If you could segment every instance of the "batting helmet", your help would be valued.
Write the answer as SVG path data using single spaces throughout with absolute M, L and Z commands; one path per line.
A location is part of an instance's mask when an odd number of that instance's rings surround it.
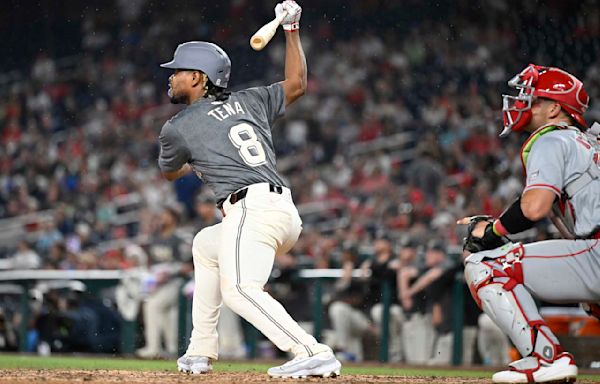
M 548 99 L 558 102 L 566 113 L 573 118 L 576 123 L 583 128 L 588 127 L 583 115 L 588 107 L 589 97 L 580 80 L 567 72 L 555 67 L 547 67 L 531 64 L 507 83 L 520 91 L 517 96 L 503 95 L 503 108 L 504 128 L 500 136 L 505 136 L 512 131 L 522 131 L 532 118 L 531 107 L 535 97 Z
M 160 65 L 161 67 L 173 69 L 186 69 L 199 70 L 206 74 L 211 82 L 218 87 L 227 88 L 231 70 L 231 62 L 225 51 L 215 44 L 207 42 L 193 41 L 180 44 L 175 51 L 174 56 L 172 61 Z

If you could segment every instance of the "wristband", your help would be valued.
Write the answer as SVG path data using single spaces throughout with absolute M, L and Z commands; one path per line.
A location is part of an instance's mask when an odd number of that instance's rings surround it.
M 283 24 L 282 26 L 285 31 L 294 31 L 299 30 L 299 22 L 294 22 L 290 24 Z
M 482 240 L 486 242 L 487 243 L 493 243 L 502 242 L 503 235 L 498 234 L 494 228 L 494 223 L 490 223 L 485 227 L 483 237 L 482 235 Z
M 499 221 L 499 225 L 494 225 L 494 230 L 500 232 L 506 232 L 506 234 L 516 234 L 531 228 L 535 225 L 535 222 L 531 221 L 524 215 L 520 205 L 521 198 L 519 196 L 508 209 L 507 208 L 497 221 Z
M 502 224 L 499 219 L 496 219 L 493 223 L 492 228 L 493 232 L 498 236 L 502 237 L 507 235 L 509 234 L 505 227 Z

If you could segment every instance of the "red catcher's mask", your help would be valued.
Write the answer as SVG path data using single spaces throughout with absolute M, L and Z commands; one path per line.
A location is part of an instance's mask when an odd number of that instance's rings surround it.
M 570 115 L 581 128 L 588 128 L 583 115 L 589 105 L 589 96 L 583 87 L 583 83 L 574 76 L 558 68 L 552 67 L 544 67 L 531 64 L 508 82 L 509 86 L 515 88 L 519 91 L 517 96 L 503 95 L 503 112 L 504 128 L 500 136 L 506 136 L 512 131 L 518 132 L 523 130 L 531 120 L 531 106 L 536 97 L 548 99 L 558 102 L 566 113 Z

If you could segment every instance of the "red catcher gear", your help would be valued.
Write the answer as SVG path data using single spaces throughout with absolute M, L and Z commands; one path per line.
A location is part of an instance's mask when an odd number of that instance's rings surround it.
M 583 87 L 583 83 L 574 76 L 558 68 L 540 66 L 531 64 L 507 83 L 520 91 L 517 96 L 503 95 L 503 106 L 504 128 L 500 136 L 505 136 L 512 131 L 522 131 L 531 119 L 531 106 L 536 97 L 548 99 L 558 102 L 565 111 L 582 127 L 588 128 L 582 114 L 588 109 L 589 96 Z

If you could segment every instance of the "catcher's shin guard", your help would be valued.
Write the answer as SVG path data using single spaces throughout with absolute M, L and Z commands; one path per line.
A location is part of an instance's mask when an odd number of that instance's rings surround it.
M 509 337 L 520 352 L 522 356 L 534 356 L 543 361 L 552 362 L 562 351 L 558 341 L 539 314 L 536 306 L 530 294 L 524 287 L 520 259 L 523 255 L 524 250 L 521 244 L 508 244 L 501 248 L 491 251 L 486 251 L 473 254 L 465 260 L 465 277 L 474 298 L 480 307 Z

